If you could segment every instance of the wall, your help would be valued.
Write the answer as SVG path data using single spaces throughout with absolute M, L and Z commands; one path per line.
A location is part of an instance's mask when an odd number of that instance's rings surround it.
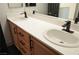
M 9 30 L 6 20 L 6 13 L 8 8 L 7 5 L 8 4 L 0 3 L 0 19 L 3 32 L 6 42 L 9 47 L 10 43 L 12 43 L 12 42 Z
M 60 11 L 62 7 L 63 8 L 69 8 L 69 14 L 68 19 L 73 20 L 74 18 L 74 16 L 76 8 L 76 3 L 61 3 L 60 6 Z

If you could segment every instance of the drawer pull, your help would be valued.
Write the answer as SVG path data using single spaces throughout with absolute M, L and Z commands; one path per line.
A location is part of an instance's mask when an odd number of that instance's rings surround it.
M 23 37 L 25 36 L 20 32 L 19 31 L 19 35 Z
M 21 39 L 20 43 L 23 45 L 25 45 L 25 44 Z
M 30 47 L 33 48 L 33 43 L 31 39 L 30 42 Z

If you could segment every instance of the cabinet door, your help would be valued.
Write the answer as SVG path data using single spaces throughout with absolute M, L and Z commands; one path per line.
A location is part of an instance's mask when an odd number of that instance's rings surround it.
M 12 36 L 13 41 L 16 47 L 19 48 L 18 45 L 19 47 L 18 40 L 17 33 L 17 29 L 16 25 L 9 21 L 10 28 Z
M 19 40 L 20 50 L 22 53 L 23 54 L 31 54 L 30 51 L 30 43 L 29 34 L 24 31 L 18 27 L 17 30 L 18 28 L 18 36 Z
M 31 41 L 32 53 L 34 55 L 57 55 L 58 53 L 52 50 L 51 50 L 47 47 L 38 41 L 37 42 L 37 38 L 36 40 L 33 36 L 31 39 L 33 41 Z

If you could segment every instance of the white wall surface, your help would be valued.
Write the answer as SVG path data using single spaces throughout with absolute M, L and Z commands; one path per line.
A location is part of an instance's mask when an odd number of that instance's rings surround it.
M 9 30 L 6 20 L 6 14 L 8 7 L 7 9 L 7 4 L 1 3 L 0 4 L 0 19 L 3 32 L 6 42 L 9 47 L 10 43 L 12 43 L 12 42 Z
M 74 16 L 76 8 L 76 3 L 61 3 L 60 6 L 60 11 L 62 7 L 63 8 L 69 8 L 69 14 L 68 19 L 73 20 L 74 18 Z

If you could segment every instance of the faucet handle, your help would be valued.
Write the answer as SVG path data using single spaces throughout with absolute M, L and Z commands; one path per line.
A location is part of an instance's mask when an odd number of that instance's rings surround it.
M 33 10 L 33 14 L 35 14 L 35 10 Z
M 21 15 L 25 13 L 23 12 L 19 14 L 21 14 Z
M 70 23 L 72 21 L 66 20 L 68 21 L 64 21 Z
M 67 22 L 63 25 L 61 26 L 63 27 L 70 26 L 71 25 L 71 21 L 64 21 Z
M 67 25 L 71 24 L 71 21 L 64 21 L 66 22 L 66 26 Z
M 27 12 L 25 11 L 24 11 L 19 14 L 23 14 Z

